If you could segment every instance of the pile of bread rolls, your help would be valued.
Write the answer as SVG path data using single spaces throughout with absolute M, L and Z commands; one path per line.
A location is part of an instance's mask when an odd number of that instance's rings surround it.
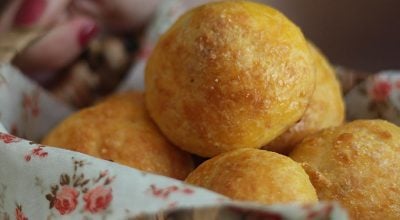
M 146 93 L 130 92 L 115 95 L 92 107 L 82 110 L 66 119 L 43 140 L 44 144 L 78 151 L 150 172 L 184 180 L 189 183 L 210 189 L 236 200 L 260 202 L 265 204 L 298 203 L 308 204 L 320 201 L 338 201 L 347 209 L 352 219 L 400 219 L 400 129 L 389 122 L 378 120 L 366 120 L 344 123 L 344 106 L 339 83 L 331 66 L 318 49 L 305 39 L 300 29 L 279 12 L 265 5 L 244 1 L 227 1 L 204 5 L 186 13 L 161 37 L 147 64 L 145 81 Z M 190 154 L 210 158 L 195 168 Z

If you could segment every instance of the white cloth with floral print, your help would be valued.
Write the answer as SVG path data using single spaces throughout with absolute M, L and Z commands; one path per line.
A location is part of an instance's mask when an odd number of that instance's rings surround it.
M 379 118 L 387 120 L 400 126 L 400 71 L 390 70 L 392 71 L 383 71 L 372 75 L 360 83 L 354 86 L 354 88 L 346 94 L 347 120 L 365 119 L 372 119 Z
M 178 207 L 188 207 L 222 203 L 228 200 L 224 197 L 206 190 L 193 187 L 176 180 L 146 173 L 110 162 L 90 157 L 79 153 L 47 147 L 0 132 L 0 219 L 4 219 L 8 216 L 15 220 L 13 216 L 19 213 L 30 219 L 57 219 L 63 217 L 67 219 L 75 218 L 84 219 L 102 218 L 119 219 L 143 213 L 155 212 L 163 209 Z

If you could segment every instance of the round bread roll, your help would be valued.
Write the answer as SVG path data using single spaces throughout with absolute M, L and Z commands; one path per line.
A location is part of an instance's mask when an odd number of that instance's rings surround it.
M 239 149 L 219 155 L 205 162 L 198 167 L 187 177 L 186 182 L 215 191 L 236 200 L 250 201 L 268 204 L 285 203 L 295 202 L 302 203 L 314 203 L 318 201 L 316 193 L 307 175 L 301 166 L 288 157 L 272 152 L 262 150 L 248 149 Z
M 347 208 L 352 219 L 400 219 L 400 128 L 390 123 L 380 120 L 359 120 L 339 127 L 326 129 L 307 138 L 292 152 L 291 157 L 302 164 L 308 174 L 316 190 L 320 200 L 333 200 L 338 201 L 346 208 Z
M 316 71 L 316 87 L 308 107 L 305 113 L 302 117 L 301 120 L 284 133 L 268 144 L 264 149 L 286 154 L 287 154 L 308 135 L 316 132 L 325 128 L 337 126 L 341 125 L 343 123 L 345 114 L 345 109 L 340 85 L 336 77 L 335 72 L 327 60 L 322 54 L 313 44 L 309 43 L 310 51 L 313 58 Z
M 145 111 L 144 100 L 143 94 L 138 92 L 126 92 L 126 93 L 114 95 L 98 105 L 80 111 L 69 117 L 48 134 L 43 140 L 43 144 L 53 146 L 59 147 L 88 154 L 103 159 L 112 161 L 142 170 L 178 179 L 184 179 L 193 168 L 193 163 L 190 155 L 173 146 L 164 138 Z
M 281 134 L 297 121 L 304 113 L 314 89 L 315 79 L 314 70 L 307 43 L 299 29 L 279 12 L 265 5 L 243 1 L 228 1 L 207 4 L 186 13 L 161 37 L 147 64 L 145 77 L 146 87 L 146 105 L 151 116 L 162 131 L 174 144 L 185 150 L 204 157 L 210 157 L 228 151 L 240 148 L 260 148 Z

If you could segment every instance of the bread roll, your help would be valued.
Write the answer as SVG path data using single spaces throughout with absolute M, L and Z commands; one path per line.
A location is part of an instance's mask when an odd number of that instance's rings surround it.
M 295 124 L 291 128 L 267 145 L 264 149 L 287 154 L 308 135 L 316 132 L 325 128 L 337 126 L 341 125 L 343 123 L 345 116 L 345 108 L 340 85 L 336 77 L 334 70 L 320 51 L 311 43 L 309 43 L 310 52 L 314 60 L 314 64 L 316 71 L 316 86 L 310 102 L 305 113 L 302 117 L 300 121 Z
M 299 146 L 295 148 L 291 155 L 292 158 L 302 164 L 306 171 L 309 175 L 320 200 L 330 200 L 339 201 L 349 212 L 351 219 L 400 219 L 400 128 L 395 125 L 385 121 L 379 120 L 362 120 L 352 122 L 342 126 L 328 129 L 322 131 L 305 139 Z
M 209 157 L 239 148 L 260 148 L 284 132 L 303 115 L 314 90 L 315 77 L 314 70 L 307 43 L 298 27 L 277 11 L 265 5 L 243 1 L 227 1 L 204 5 L 186 13 L 161 37 L 147 64 L 145 77 L 146 87 L 146 104 L 151 116 L 162 131 L 174 144 L 187 151 L 205 157 Z
M 62 122 L 44 138 L 43 144 L 59 147 L 88 154 L 96 157 L 115 162 L 145 171 L 179 179 L 184 179 L 193 168 L 192 160 L 190 155 L 173 146 L 165 139 L 151 120 L 145 111 L 143 94 L 138 92 L 126 92 L 126 93 L 114 95 L 98 105 L 80 111 L 72 115 Z
M 259 202 L 265 204 L 288 203 L 292 202 L 305 203 L 314 203 L 318 201 L 316 193 L 307 175 L 301 166 L 288 157 L 272 152 L 255 149 L 241 149 L 225 153 L 206 161 L 197 168 L 187 177 L 186 182 L 215 191 L 236 200 Z

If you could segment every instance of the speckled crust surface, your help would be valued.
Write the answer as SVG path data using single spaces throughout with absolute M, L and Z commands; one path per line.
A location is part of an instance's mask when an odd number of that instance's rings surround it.
M 330 64 L 320 51 L 311 42 L 309 45 L 311 54 L 314 59 L 314 65 L 316 69 L 316 87 L 307 110 L 299 122 L 298 122 L 288 130 L 263 148 L 280 153 L 290 153 L 294 146 L 298 144 L 308 135 L 316 132 L 322 129 L 341 125 L 344 121 L 345 115 L 345 108 L 340 85 L 337 79 L 334 71 Z
M 400 147 L 399 143 L 400 137 L 400 128 L 390 123 L 380 120 L 360 120 L 335 128 L 326 129 L 312 136 L 308 137 L 292 152 L 291 157 L 303 165 L 317 191 L 318 196 L 320 200 L 335 200 L 340 202 L 349 212 L 353 219 L 400 219 Z
M 302 116 L 313 92 L 315 80 L 314 71 L 307 44 L 300 30 L 278 11 L 261 4 L 239 1 L 213 3 L 197 8 L 183 15 L 161 38 L 149 60 L 146 70 L 146 105 L 152 117 L 165 135 L 176 145 L 187 151 L 206 157 L 210 157 L 224 152 L 240 148 L 260 148 L 282 133 Z
M 97 157 L 115 162 L 142 170 L 167 176 L 179 179 L 184 179 L 193 168 L 192 160 L 190 155 L 171 145 L 161 134 L 158 129 L 153 123 L 145 111 L 143 94 L 138 92 L 126 92 L 126 93 L 114 95 L 103 102 L 93 107 L 82 110 L 69 117 L 54 129 L 44 139 L 42 143 L 51 146 L 57 146 L 63 148 L 88 154 Z
M 255 149 L 240 149 L 219 155 L 205 162 L 198 167 L 187 177 L 186 182 L 212 190 L 237 200 L 260 202 L 266 204 L 287 203 L 291 202 L 310 203 L 317 202 L 317 195 L 307 175 L 300 165 L 295 162 L 288 157 L 272 152 Z

